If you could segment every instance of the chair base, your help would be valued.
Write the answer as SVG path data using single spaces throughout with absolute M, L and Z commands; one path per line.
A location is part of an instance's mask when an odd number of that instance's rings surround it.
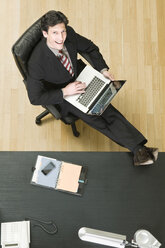
M 35 123 L 38 125 L 42 124 L 41 123 L 41 119 L 48 115 L 50 113 L 48 112 L 50 111 L 46 110 L 44 111 L 39 115 L 36 117 Z
M 72 130 L 73 134 L 75 137 L 79 137 L 80 134 L 77 130 L 75 122 L 74 121 L 71 125 Z
M 42 118 L 43 118 L 49 114 L 50 112 L 47 110 L 43 111 L 40 115 L 37 116 L 35 122 L 37 125 L 41 125 L 42 121 L 41 122 Z M 77 130 L 76 125 L 74 120 L 71 124 L 70 122 L 69 125 L 71 125 L 72 130 L 73 134 L 75 137 L 79 137 L 80 134 Z

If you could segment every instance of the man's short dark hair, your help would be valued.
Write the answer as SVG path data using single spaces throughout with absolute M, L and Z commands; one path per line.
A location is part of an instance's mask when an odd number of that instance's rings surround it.
M 44 31 L 48 32 L 48 28 L 51 27 L 55 26 L 56 24 L 63 23 L 64 23 L 66 27 L 68 23 L 69 22 L 67 18 L 62 12 L 58 11 L 50 10 L 52 11 L 47 12 L 41 19 L 41 30 Z

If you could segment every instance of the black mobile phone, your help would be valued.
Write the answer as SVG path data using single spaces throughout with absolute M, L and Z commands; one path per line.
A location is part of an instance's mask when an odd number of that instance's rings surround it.
M 41 170 L 44 175 L 48 175 L 56 166 L 52 163 L 54 162 L 50 162 Z

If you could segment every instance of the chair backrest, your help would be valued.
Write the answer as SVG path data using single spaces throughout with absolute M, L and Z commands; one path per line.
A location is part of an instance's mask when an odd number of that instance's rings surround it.
M 41 18 L 40 18 L 25 31 L 22 35 L 15 43 L 12 47 L 12 52 L 17 66 L 19 70 L 23 77 L 25 85 L 26 85 L 27 71 L 27 63 L 32 51 L 37 44 L 41 39 L 42 38 L 41 25 L 41 21 L 40 23 Z

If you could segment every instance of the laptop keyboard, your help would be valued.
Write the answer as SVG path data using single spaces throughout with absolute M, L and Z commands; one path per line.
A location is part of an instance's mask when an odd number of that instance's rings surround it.
M 85 90 L 85 93 L 83 93 L 78 97 L 77 101 L 86 107 L 90 104 L 96 95 L 98 93 L 105 83 L 105 82 L 95 76 L 89 84 Z

